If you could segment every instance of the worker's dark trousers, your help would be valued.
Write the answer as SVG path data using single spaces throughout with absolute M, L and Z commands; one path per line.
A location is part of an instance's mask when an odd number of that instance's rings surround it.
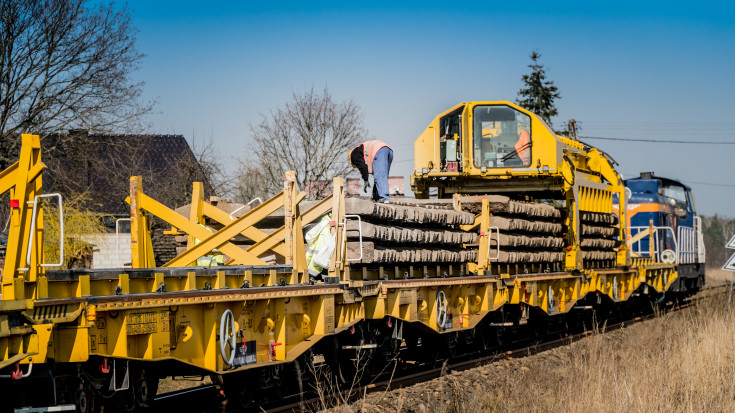
M 383 147 L 377 152 L 373 161 L 372 167 L 374 179 L 373 199 L 377 201 L 388 201 L 390 192 L 389 188 L 388 179 L 389 173 L 393 158 L 393 151 L 388 147 Z

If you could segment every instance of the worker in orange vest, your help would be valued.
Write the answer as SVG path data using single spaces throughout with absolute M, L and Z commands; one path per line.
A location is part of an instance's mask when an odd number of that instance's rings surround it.
M 515 150 L 522 162 L 523 166 L 528 167 L 531 163 L 531 141 L 529 133 L 524 129 L 520 134 L 518 141 L 514 144 Z
M 367 193 L 370 188 L 369 178 L 369 174 L 373 174 L 375 187 L 373 189 L 373 200 L 386 203 L 389 202 L 389 190 L 388 177 L 393 158 L 393 151 L 387 144 L 379 140 L 371 140 L 362 143 L 352 150 L 348 155 L 351 165 L 359 170 L 364 181 L 363 193 Z

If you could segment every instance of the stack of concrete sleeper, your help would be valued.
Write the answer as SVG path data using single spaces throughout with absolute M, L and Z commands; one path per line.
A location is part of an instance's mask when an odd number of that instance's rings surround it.
M 580 212 L 581 228 L 581 245 L 583 253 L 583 259 L 590 261 L 615 260 L 616 256 L 615 247 L 618 242 L 612 238 L 617 235 L 616 231 L 616 227 L 619 221 L 618 217 L 614 214 L 608 214 L 589 212 Z
M 477 243 L 478 236 L 476 231 L 469 232 L 461 230 L 459 226 L 473 223 L 476 217 L 471 213 L 441 208 L 429 208 L 405 201 L 400 204 L 384 204 L 358 198 L 347 198 L 346 203 L 346 214 L 360 216 L 363 242 L 359 242 L 358 220 L 348 220 L 347 229 L 347 255 L 349 259 L 363 258 L 351 264 L 373 264 L 377 265 L 445 263 L 464 263 L 477 260 L 476 248 L 466 249 L 462 245 Z
M 516 264 L 555 263 L 563 261 L 565 255 L 563 251 L 564 241 L 562 233 L 564 228 L 560 222 L 561 214 L 557 208 L 547 204 L 517 201 L 501 195 L 461 197 L 462 208 L 473 212 L 480 213 L 483 199 L 487 199 L 491 215 L 490 222 L 490 227 L 497 227 L 500 235 L 494 232 L 491 238 L 491 250 L 489 256 L 493 258 L 498 255 L 497 259 L 492 261 L 504 264 Z M 499 240 L 500 246 L 499 255 L 497 251 L 497 244 Z

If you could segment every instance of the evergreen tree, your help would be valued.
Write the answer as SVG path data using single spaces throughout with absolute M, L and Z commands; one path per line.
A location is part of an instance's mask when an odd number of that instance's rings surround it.
M 728 239 L 726 239 L 721 221 L 721 220 L 716 213 L 710 221 L 709 225 L 705 225 L 703 229 L 704 235 L 710 237 L 712 240 L 713 244 L 720 246 L 724 246 Z
M 517 104 L 541 117 L 551 126 L 551 117 L 556 116 L 558 112 L 555 106 L 555 100 L 561 98 L 557 88 L 552 80 L 547 80 L 545 72 L 542 65 L 537 62 L 542 55 L 535 50 L 529 55 L 533 63 L 527 66 L 532 69 L 531 74 L 522 76 L 522 80 L 526 86 L 518 92 Z

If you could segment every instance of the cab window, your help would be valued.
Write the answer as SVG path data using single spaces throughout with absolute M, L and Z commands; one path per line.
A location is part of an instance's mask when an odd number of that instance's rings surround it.
M 667 197 L 675 199 L 678 203 L 687 203 L 685 188 L 681 186 L 675 185 L 667 185 L 663 187 L 663 195 Z
M 687 190 L 687 194 L 689 201 L 691 211 L 694 212 L 696 211 L 695 200 L 693 193 L 691 191 Z
M 478 105 L 473 108 L 473 155 L 475 168 L 485 167 L 489 168 L 502 167 L 529 167 L 531 163 L 531 154 L 532 146 L 530 125 L 531 121 L 530 116 L 505 105 Z

